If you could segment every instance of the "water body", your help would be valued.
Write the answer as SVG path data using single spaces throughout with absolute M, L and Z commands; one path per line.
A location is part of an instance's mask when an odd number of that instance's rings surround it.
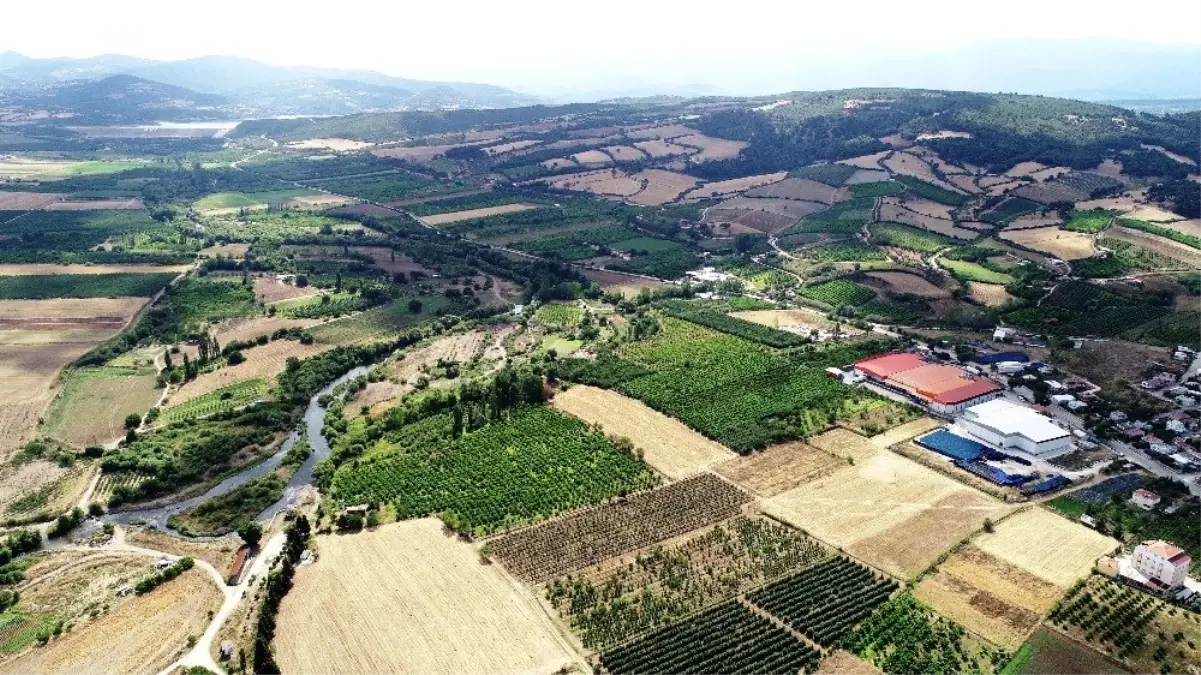
M 177 502 L 152 508 L 123 511 L 106 515 L 103 520 L 124 525 L 136 522 L 174 534 L 180 534 L 168 526 L 167 521 L 171 516 L 193 508 L 208 500 L 228 493 L 253 479 L 275 471 L 299 438 L 299 432 L 293 431 L 275 453 L 265 460 L 225 479 L 202 494 Z M 315 465 L 330 455 L 331 449 L 323 433 L 325 409 L 319 403 L 320 397 L 331 392 L 336 386 L 344 382 L 367 374 L 371 368 L 361 365 L 333 381 L 311 398 L 304 414 L 304 422 L 312 452 L 309 457 L 293 475 L 287 484 L 284 497 L 260 514 L 256 519 L 265 523 L 288 506 L 302 488 L 312 483 L 312 475 Z

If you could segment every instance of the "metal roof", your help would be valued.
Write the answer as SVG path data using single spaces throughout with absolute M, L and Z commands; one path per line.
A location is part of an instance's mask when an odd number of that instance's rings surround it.
M 1003 435 L 1019 435 L 1037 443 L 1063 438 L 1071 435 L 1068 431 L 1054 424 L 1048 417 L 1037 412 L 1030 408 L 1012 403 L 1004 399 L 996 399 L 967 408 L 964 412 L 964 419 L 988 428 Z

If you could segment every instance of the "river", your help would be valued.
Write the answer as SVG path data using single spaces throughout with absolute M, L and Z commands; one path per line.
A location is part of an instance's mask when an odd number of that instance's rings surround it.
M 156 507 L 110 513 L 104 517 L 104 521 L 122 524 L 137 523 L 153 527 L 172 534 L 178 534 L 166 524 L 171 516 L 195 507 L 208 500 L 225 494 L 260 476 L 275 471 L 299 438 L 299 432 L 293 431 L 275 453 L 265 460 L 228 477 L 202 494 L 180 501 Z M 284 497 L 261 513 L 256 519 L 265 523 L 288 506 L 303 487 L 311 484 L 314 466 L 329 456 L 332 450 L 323 434 L 325 408 L 319 404 L 320 397 L 331 392 L 335 387 L 344 382 L 367 374 L 370 367 L 360 366 L 348 372 L 335 380 L 311 397 L 303 418 L 312 452 L 308 458 L 294 473 L 286 485 Z

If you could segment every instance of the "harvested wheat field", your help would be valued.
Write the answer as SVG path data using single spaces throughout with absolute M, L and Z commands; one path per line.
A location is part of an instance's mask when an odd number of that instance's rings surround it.
M 823 659 L 813 675 L 882 675 L 882 672 L 870 663 L 847 651 L 839 649 Z
M 951 220 L 954 207 L 924 199 L 885 197 L 881 200 L 882 204 L 898 205 L 906 209 L 922 215 L 945 220 Z
M 886 150 L 877 153 L 841 160 L 838 163 L 847 165 L 861 169 L 876 171 L 881 171 L 882 169 L 880 162 L 891 154 L 892 150 Z
M 998 307 L 1013 299 L 1013 296 L 1008 293 L 1003 285 L 982 283 L 983 282 L 967 281 L 967 285 L 969 293 L 969 297 L 973 300 L 989 307 Z
M 766 234 L 775 234 L 787 229 L 797 223 L 799 218 L 766 211 L 740 208 L 736 209 L 711 209 L 706 212 L 704 222 L 708 224 L 714 224 L 721 228 L 725 224 L 742 226 Z M 800 202 L 786 202 L 786 200 L 753 200 L 758 202 L 769 201 L 783 202 L 793 204 L 800 204 Z
M 44 207 L 47 211 L 55 211 L 64 210 L 75 211 L 84 210 L 88 211 L 97 210 L 140 210 L 145 208 L 143 203 L 140 199 L 130 198 L 128 199 L 111 199 L 84 201 L 63 201 L 52 203 Z
M 204 571 L 195 568 L 143 595 L 116 600 L 108 593 L 103 601 L 111 605 L 110 610 L 97 618 L 76 623 L 71 630 L 49 642 L 46 646 L 32 648 L 21 655 L 0 665 L 0 673 L 88 674 L 133 673 L 156 673 L 167 667 L 187 649 L 188 637 L 201 635 L 208 625 L 209 613 L 217 610 L 221 603 L 221 593 Z
M 599 150 L 589 150 L 571 155 L 570 158 L 581 166 L 589 167 L 606 166 L 613 163 L 613 159 L 606 153 Z
M 868 459 L 878 453 L 880 448 L 865 437 L 843 428 L 836 428 L 824 433 L 811 437 L 808 442 L 813 446 L 841 458 L 856 461 Z
M 748 144 L 742 141 L 736 141 L 712 137 L 701 134 L 692 135 L 673 138 L 671 140 L 678 145 L 696 148 L 700 151 L 689 159 L 695 162 L 702 162 L 714 160 L 730 159 L 738 155 Z
M 632 143 L 633 147 L 637 148 L 653 158 L 669 157 L 689 154 L 696 151 L 694 149 L 682 146 L 663 140 L 649 140 Z
M 47 264 L 0 264 L 0 276 L 36 276 L 59 275 L 98 275 L 132 273 L 181 273 L 191 269 L 191 265 L 156 265 L 134 264 L 121 265 Z
M 1005 172 L 1004 176 L 1013 178 L 1022 177 L 1027 177 L 1038 171 L 1048 168 L 1047 166 L 1035 161 L 1026 161 L 1017 164 Z
M 642 205 L 658 205 L 673 201 L 685 192 L 693 188 L 697 183 L 697 179 L 680 173 L 658 169 L 646 169 L 630 177 L 642 183 L 642 189 L 637 193 L 628 197 L 629 202 Z
M 433 226 L 442 225 L 467 220 L 524 211 L 539 208 L 535 205 L 518 203 L 446 213 L 427 216 L 418 218 L 423 224 Z
M 774 173 L 758 175 L 706 183 L 688 193 L 687 199 L 702 199 L 723 196 L 742 192 L 750 189 L 782 181 L 787 175 L 787 171 Z
M 483 152 L 490 156 L 494 156 L 510 152 L 527 149 L 543 142 L 539 140 L 523 140 L 521 141 L 516 141 L 489 146 L 482 148 Z
M 714 470 L 740 486 L 762 496 L 774 496 L 831 473 L 836 469 L 847 466 L 848 460 L 840 458 L 802 442 L 789 442 L 772 446 L 747 456 L 738 457 L 716 466 Z
M 147 300 L 140 298 L 92 299 L 0 300 L 0 381 L 5 385 L 0 391 L 0 458 L 31 439 L 40 417 L 57 392 L 53 389 L 61 369 L 119 331 Z
M 600 150 L 608 154 L 613 160 L 618 162 L 631 161 L 639 161 L 647 158 L 647 154 L 643 152 L 638 148 L 625 145 L 614 145 L 601 148 Z
M 319 289 L 312 287 L 299 288 L 291 284 L 285 283 L 269 276 L 254 277 L 254 288 L 256 299 L 268 304 L 299 298 L 311 297 L 319 294 Z
M 844 182 L 844 186 L 881 182 L 892 179 L 890 175 L 887 171 L 878 168 L 872 169 L 867 169 L 859 168 Z
M 952 220 L 935 217 L 913 211 L 899 204 L 886 203 L 879 206 L 879 220 L 885 222 L 894 222 L 952 237 L 970 240 L 977 238 L 980 234 L 972 230 L 957 226 Z
M 287 358 L 295 357 L 302 360 L 333 348 L 336 345 L 324 344 L 314 344 L 306 345 L 290 340 L 274 340 L 263 346 L 258 346 L 244 351 L 245 362 L 202 374 L 193 380 L 184 384 L 169 396 L 166 406 L 174 406 L 238 382 L 261 378 L 267 380 L 270 385 L 279 374 L 285 371 Z
M 895 152 L 880 163 L 894 174 L 910 176 L 955 192 L 960 192 L 957 187 L 945 181 L 938 176 L 927 161 L 908 152 Z
M 61 200 L 69 196 L 64 194 L 17 192 L 6 192 L 0 191 L 0 211 L 21 211 L 42 209 L 51 204 Z
M 229 243 L 225 244 L 219 244 L 201 249 L 197 254 L 201 257 L 214 257 L 221 256 L 239 259 L 244 258 L 249 248 L 249 244 L 243 243 Z
M 602 170 L 567 175 L 545 180 L 552 188 L 579 191 L 586 191 L 609 196 L 629 197 L 641 191 L 643 187 L 641 182 L 622 172 L 615 170 Z
M 1170 258 L 1187 266 L 1195 268 L 1201 268 L 1201 251 L 1185 244 L 1158 235 L 1129 228 L 1118 226 L 1105 231 L 1106 236 L 1130 243 L 1164 257 Z
M 736 196 L 719 203 L 706 214 L 705 222 L 712 221 L 708 214 L 742 210 L 758 210 L 798 219 L 825 209 L 827 205 L 817 202 L 775 198 L 757 198 L 745 196 Z
M 968 174 L 955 174 L 947 176 L 947 180 L 961 191 L 972 194 L 977 194 L 983 191 L 976 183 L 976 176 Z
M 1063 260 L 1073 260 L 1091 257 L 1096 252 L 1092 236 L 1084 233 L 1060 230 L 1056 227 L 1015 230 L 1005 230 L 998 235 L 1000 239 L 1006 240 L 1032 250 L 1039 251 Z
M 889 292 L 900 294 L 911 294 L 920 296 L 924 298 L 946 298 L 951 296 L 949 291 L 934 284 L 923 277 L 903 272 L 869 272 L 866 277 L 879 281 Z
M 276 657 L 284 673 L 388 673 L 419 675 L 471 673 L 552 673 L 583 665 L 533 596 L 496 567 L 481 564 L 475 548 L 443 533 L 440 520 L 429 518 L 393 524 L 352 536 L 323 536 L 316 539 L 319 556 L 317 563 L 296 570 L 294 585 L 281 604 L 275 643 Z
M 680 137 L 697 135 L 699 131 L 682 125 L 674 124 L 670 125 L 654 126 L 642 128 L 628 128 L 625 130 L 628 137 L 639 139 L 662 139 L 667 140 Z
M 543 168 L 553 171 L 561 169 L 574 168 L 580 166 L 574 161 L 567 158 L 552 158 L 554 159 L 545 160 L 539 163 Z
M 802 178 L 787 178 L 746 192 L 746 196 L 811 201 L 827 204 L 831 204 L 840 199 L 846 191 L 813 180 Z
M 715 464 L 735 457 L 734 453 L 721 445 L 706 438 L 675 419 L 666 416 L 635 400 L 614 392 L 585 385 L 577 385 L 555 395 L 552 406 L 591 425 L 600 424 L 606 436 L 627 438 L 644 453 L 644 461 L 669 478 L 680 478 L 697 472 Z
M 342 138 L 317 138 L 291 142 L 287 144 L 289 147 L 301 149 L 327 150 L 337 152 L 351 152 L 370 147 L 375 144 Z
M 614 292 L 619 293 L 625 297 L 635 297 L 644 288 L 651 290 L 657 290 L 665 286 L 664 282 L 610 271 L 587 269 L 582 271 L 585 277 L 596 282 L 607 292 Z
M 1044 182 L 1061 176 L 1071 171 L 1071 169 L 1064 167 L 1050 167 L 1035 171 L 1028 174 L 1028 177 L 1040 182 Z
M 1014 515 L 997 524 L 994 533 L 981 535 L 973 542 L 977 548 L 1053 584 L 1066 588 L 1088 575 L 1099 557 L 1114 552 L 1120 545 L 1118 541 L 1041 508 L 1035 507 Z
M 869 457 L 794 489 L 763 501 L 767 512 L 885 571 L 902 578 L 911 578 L 925 569 L 954 544 L 980 528 L 986 519 L 996 520 L 1014 508 L 992 497 L 889 451 L 878 451 Z
M 835 328 L 836 324 L 828 319 L 825 314 L 813 310 L 803 309 L 779 309 L 777 310 L 750 310 L 734 312 L 730 316 L 761 325 L 799 334 L 808 334 L 815 330 L 831 331 Z M 857 335 L 863 332 L 859 330 L 848 326 L 842 326 L 842 332 L 847 335 Z
M 1015 650 L 1064 593 L 1063 589 L 1013 565 L 968 545 L 941 564 L 935 573 L 926 577 L 915 589 L 915 596 L 945 617 L 955 620 L 966 628 L 1009 650 Z

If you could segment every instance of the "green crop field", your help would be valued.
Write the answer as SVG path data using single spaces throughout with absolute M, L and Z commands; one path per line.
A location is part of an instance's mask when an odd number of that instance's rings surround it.
M 232 384 L 177 405 L 165 408 L 159 418 L 168 424 L 182 421 L 207 417 L 218 413 L 230 411 L 264 399 L 267 394 L 266 381 L 260 378 Z
M 405 297 L 355 315 L 315 326 L 311 331 L 317 342 L 329 344 L 345 344 L 380 337 L 435 317 L 452 308 L 451 300 L 440 294 L 428 294 L 411 298 Z M 414 300 L 420 303 L 420 310 L 414 311 L 410 304 Z
M 866 197 L 870 198 L 895 195 L 900 193 L 906 189 L 904 185 L 896 181 L 889 180 L 872 183 L 863 183 L 850 186 L 850 190 L 853 197 L 860 198 Z
M 576 325 L 581 321 L 583 314 L 579 306 L 574 303 L 549 303 L 541 306 L 535 311 L 535 318 L 546 324 L 557 327 L 568 327 Z
M 821 262 L 844 262 L 882 260 L 886 259 L 883 253 L 877 248 L 857 242 L 837 242 L 808 248 L 797 253 L 804 258 Z
M 610 360 L 568 365 L 564 376 L 595 381 L 603 378 L 606 383 L 664 413 L 677 418 L 698 431 L 742 453 L 782 440 L 804 437 L 826 428 L 833 420 L 848 417 L 883 404 L 881 399 L 863 390 L 851 388 L 829 379 L 823 369 L 830 365 L 842 365 L 886 349 L 886 345 L 874 342 L 828 346 L 806 351 L 780 353 L 750 341 L 671 317 L 662 320 L 662 329 L 652 337 L 625 345 L 618 356 L 633 366 L 617 365 Z M 595 378 L 590 373 L 592 366 L 598 369 Z
M 969 202 L 969 197 L 906 175 L 897 175 L 892 178 L 904 185 L 905 189 L 916 196 L 950 206 L 961 206 Z
M 1073 212 L 1070 219 L 1062 228 L 1066 230 L 1091 234 L 1098 233 L 1107 227 L 1112 217 L 1112 212 L 1100 209 Z
M 660 308 L 668 315 L 707 327 L 728 334 L 772 347 L 780 348 L 800 346 L 809 342 L 801 336 L 743 320 L 681 300 L 668 300 L 660 303 Z
M 200 210 L 209 210 L 235 208 L 245 208 L 266 205 L 278 202 L 285 202 L 296 198 L 320 194 L 316 191 L 300 188 L 292 189 L 268 191 L 264 192 L 221 192 L 208 195 L 193 203 L 193 208 Z
M 938 264 L 951 271 L 955 277 L 962 280 L 1005 285 L 1013 282 L 1013 277 L 1008 274 L 989 269 L 980 264 L 964 260 L 957 260 L 944 258 L 939 260 Z
M 905 592 L 890 600 L 846 638 L 845 646 L 886 673 L 994 673 L 1008 661 L 1008 654 L 969 634 L 959 624 L 939 616 Z
M 119 273 L 99 275 L 56 275 L 0 276 L 0 299 L 96 298 L 123 297 L 151 297 L 176 277 L 176 273 Z
M 920 230 L 896 223 L 881 223 L 871 225 L 872 243 L 882 245 L 892 245 L 924 253 L 932 253 L 950 244 L 950 240 L 946 237 L 935 233 Z
M 1160 236 L 1168 238 L 1195 248 L 1201 249 L 1201 237 L 1190 235 L 1169 227 L 1158 225 L 1154 223 L 1128 218 L 1118 218 L 1118 224 L 1122 226 L 1143 231 Z
M 790 177 L 806 178 L 836 187 L 842 186 L 855 172 L 855 168 L 844 164 L 831 163 L 809 165 L 789 172 Z
M 1041 204 L 1021 197 L 1009 197 L 993 208 L 981 215 L 981 221 L 997 224 L 1006 224 L 1019 216 L 1039 211 L 1044 208 Z
M 812 286 L 803 287 L 799 290 L 800 294 L 811 299 L 836 307 L 843 305 L 862 305 L 874 299 L 876 295 L 874 291 L 847 279 L 837 279 Z
M 431 195 L 459 190 L 466 186 L 459 184 L 450 184 L 437 182 L 412 173 L 399 172 L 387 174 L 327 179 L 307 181 L 305 184 L 337 194 L 361 198 L 375 202 L 403 199 L 411 197 Z
M 618 450 L 603 435 L 593 432 L 584 423 L 542 406 L 514 412 L 509 419 L 494 423 L 447 443 L 406 452 L 379 452 L 339 468 L 332 479 L 332 495 L 342 503 L 391 502 L 402 519 L 438 513 L 457 522 L 461 527 L 481 533 L 541 520 L 565 510 L 600 502 L 604 499 L 654 485 L 658 480 L 639 460 Z
M 806 233 L 855 234 L 861 231 L 863 226 L 871 220 L 874 200 L 870 198 L 859 198 L 837 203 L 826 209 L 806 216 L 801 222 L 785 231 L 783 235 Z
M 623 251 L 639 251 L 649 253 L 677 249 L 681 248 L 680 244 L 673 241 L 648 237 L 638 237 L 616 242 L 610 245 L 610 248 Z

